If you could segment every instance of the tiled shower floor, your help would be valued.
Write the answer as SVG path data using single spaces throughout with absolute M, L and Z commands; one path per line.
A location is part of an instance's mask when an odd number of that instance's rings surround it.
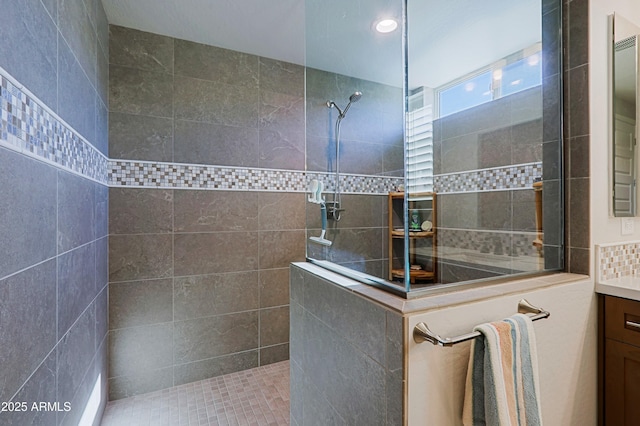
M 274 426 L 289 425 L 289 360 L 277 363 L 200 381 L 146 394 L 110 402 L 107 406 L 101 426 L 160 426 L 229 425 Z

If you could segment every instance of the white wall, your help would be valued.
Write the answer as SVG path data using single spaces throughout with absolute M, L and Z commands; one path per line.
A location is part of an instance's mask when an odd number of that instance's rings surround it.
M 609 77 L 608 72 L 607 33 L 608 29 L 607 16 L 615 12 L 630 21 L 640 26 L 640 0 L 590 0 L 590 9 L 589 13 L 590 27 L 589 41 L 590 47 L 589 57 L 590 69 L 590 122 L 591 144 L 590 148 L 591 168 L 591 234 L 592 244 L 597 244 L 640 240 L 640 218 L 633 219 L 635 226 L 635 231 L 633 235 L 621 235 L 621 219 L 610 216 L 609 180 L 611 156 L 609 142 L 608 118 L 609 110 L 608 103 Z
M 432 331 L 445 337 L 468 333 L 476 324 L 493 321 L 510 316 L 517 311 L 517 302 L 522 298 L 549 311 L 552 316 L 534 323 L 538 353 L 543 421 L 546 426 L 596 425 L 597 399 L 596 387 L 597 373 L 597 307 L 592 281 L 586 278 L 569 284 L 559 285 L 531 291 L 414 315 L 409 318 L 407 330 L 408 352 L 408 425 L 460 425 L 466 373 L 471 343 L 466 342 L 447 348 L 434 346 L 429 343 L 416 344 L 411 336 L 413 329 L 418 322 L 425 321 Z

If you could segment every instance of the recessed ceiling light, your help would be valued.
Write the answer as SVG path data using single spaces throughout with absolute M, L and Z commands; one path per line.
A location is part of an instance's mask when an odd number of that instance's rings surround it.
M 384 33 L 388 33 L 394 31 L 398 26 L 398 24 L 396 20 L 392 19 L 382 19 L 375 24 L 375 28 L 377 32 Z

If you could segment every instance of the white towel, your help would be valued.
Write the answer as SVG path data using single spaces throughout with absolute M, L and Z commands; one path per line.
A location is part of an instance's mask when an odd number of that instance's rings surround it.
M 538 379 L 538 368 L 534 329 L 530 318 L 523 314 L 517 314 L 502 321 L 480 325 L 474 328 L 482 334 L 472 342 L 471 353 L 467 375 L 463 414 L 463 422 L 465 426 L 487 425 L 492 426 L 531 426 L 542 425 Z

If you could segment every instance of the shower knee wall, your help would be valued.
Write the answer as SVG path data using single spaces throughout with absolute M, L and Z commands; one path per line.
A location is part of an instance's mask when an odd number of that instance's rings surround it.
M 407 300 L 340 276 L 309 263 L 291 265 L 291 417 L 294 424 L 325 424 L 349 424 L 361 421 L 369 425 L 408 425 L 429 423 L 446 425 L 460 424 L 470 343 L 466 342 L 450 347 L 434 346 L 426 342 L 418 343 L 413 340 L 413 328 L 420 322 L 426 322 L 433 331 L 445 337 L 469 333 L 475 325 L 514 315 L 521 297 L 535 302 L 552 313 L 549 319 L 535 322 L 535 329 L 540 377 L 542 415 L 545 423 L 596 425 L 596 373 L 597 369 L 596 332 L 596 300 L 591 279 L 587 276 L 559 274 L 554 277 L 534 278 L 495 285 L 482 294 L 482 288 Z M 571 297 L 571 307 L 563 301 Z

